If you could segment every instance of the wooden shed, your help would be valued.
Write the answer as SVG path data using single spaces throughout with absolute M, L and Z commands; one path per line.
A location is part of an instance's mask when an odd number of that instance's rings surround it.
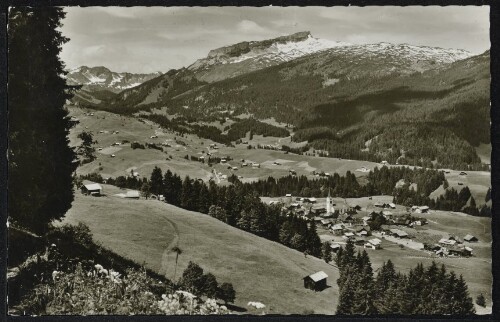
M 102 191 L 102 186 L 96 183 L 88 183 L 90 184 L 86 184 L 82 185 L 81 189 L 82 193 L 89 195 L 97 196 L 101 195 Z
M 323 271 L 320 271 L 313 274 L 307 276 L 303 278 L 304 283 L 304 287 L 315 291 L 320 291 L 326 288 L 327 286 L 327 279 L 328 275 Z

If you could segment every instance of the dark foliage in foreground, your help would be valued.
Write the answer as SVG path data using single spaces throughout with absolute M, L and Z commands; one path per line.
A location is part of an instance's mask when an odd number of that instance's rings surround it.
M 51 220 L 61 218 L 69 208 L 73 199 L 72 174 L 77 165 L 74 161 L 75 153 L 69 148 L 67 135 L 71 127 L 67 111 L 63 108 L 67 99 L 71 98 L 70 88 L 62 77 L 65 73 L 63 64 L 58 57 L 62 46 L 68 39 L 62 36 L 58 29 L 65 15 L 61 8 L 49 7 L 19 7 L 9 9 L 9 75 L 8 101 L 9 109 L 9 217 L 11 221 L 38 234 L 44 234 Z
M 200 267 L 192 262 L 183 275 L 187 277 L 182 283 L 174 284 L 163 276 L 145 268 L 104 248 L 93 241 L 89 228 L 82 224 L 75 226 L 67 225 L 50 229 L 46 236 L 47 249 L 32 256 L 19 266 L 19 273 L 9 280 L 9 307 L 17 312 L 27 314 L 56 314 L 60 315 L 73 314 L 83 315 L 92 314 L 188 314 L 199 313 L 203 314 L 228 313 L 226 309 L 218 307 L 215 302 L 197 303 L 191 308 L 191 300 L 173 292 L 187 288 L 193 293 L 230 302 L 234 302 L 235 294 L 231 284 L 225 283 L 219 286 L 214 276 L 209 273 L 198 275 L 189 273 L 191 267 Z M 188 275 L 199 281 L 196 285 L 191 285 Z
M 376 277 L 374 277 L 369 257 L 366 251 L 356 253 L 353 241 L 348 241 L 345 247 L 339 250 L 335 259 L 340 271 L 340 276 L 337 282 L 339 286 L 339 300 L 336 313 L 344 315 L 357 314 L 422 314 L 426 315 L 437 314 L 470 315 L 475 313 L 473 302 L 469 294 L 467 285 L 461 275 L 457 277 L 453 271 L 448 272 L 444 265 L 439 266 L 434 262 L 428 267 L 419 264 L 406 274 L 398 272 L 390 260 L 384 263 Z

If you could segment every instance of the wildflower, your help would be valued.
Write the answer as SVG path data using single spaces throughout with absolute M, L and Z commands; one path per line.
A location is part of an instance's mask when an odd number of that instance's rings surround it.
M 255 302 L 251 301 L 246 305 L 251 306 L 252 306 L 258 309 L 266 308 L 264 304 L 260 302 Z

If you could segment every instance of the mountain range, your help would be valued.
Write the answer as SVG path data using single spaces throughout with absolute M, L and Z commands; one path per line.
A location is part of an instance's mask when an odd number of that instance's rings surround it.
M 489 143 L 489 51 L 475 57 L 465 50 L 386 43 L 359 45 L 315 39 L 308 31 L 268 40 L 244 42 L 212 50 L 206 57 L 185 68 L 174 70 L 150 79 L 139 85 L 122 91 L 90 106 L 122 114 L 130 114 L 161 109 L 170 114 L 182 115 L 189 120 L 219 120 L 240 115 L 250 115 L 257 119 L 272 118 L 294 126 L 294 141 L 308 140 L 310 147 L 329 151 L 333 155 L 358 159 L 379 160 L 383 159 L 410 164 L 447 166 L 464 168 L 481 163 L 473 148 L 481 143 Z
M 107 68 L 102 66 L 92 67 L 83 66 L 70 70 L 66 76 L 68 85 L 82 85 L 81 89 L 77 91 L 72 101 L 81 102 L 85 104 L 97 105 L 113 96 L 123 90 L 137 86 L 157 76 L 161 75 L 161 72 L 146 74 L 120 73 L 111 71 Z

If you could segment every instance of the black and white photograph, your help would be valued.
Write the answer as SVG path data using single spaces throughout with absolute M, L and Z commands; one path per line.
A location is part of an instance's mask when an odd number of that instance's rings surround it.
M 490 6 L 353 6 L 172 7 L 10 6 L 7 15 L 8 96 L 7 219 L 7 316 L 260 315 L 402 316 L 490 316 L 493 312 L 491 128 Z

